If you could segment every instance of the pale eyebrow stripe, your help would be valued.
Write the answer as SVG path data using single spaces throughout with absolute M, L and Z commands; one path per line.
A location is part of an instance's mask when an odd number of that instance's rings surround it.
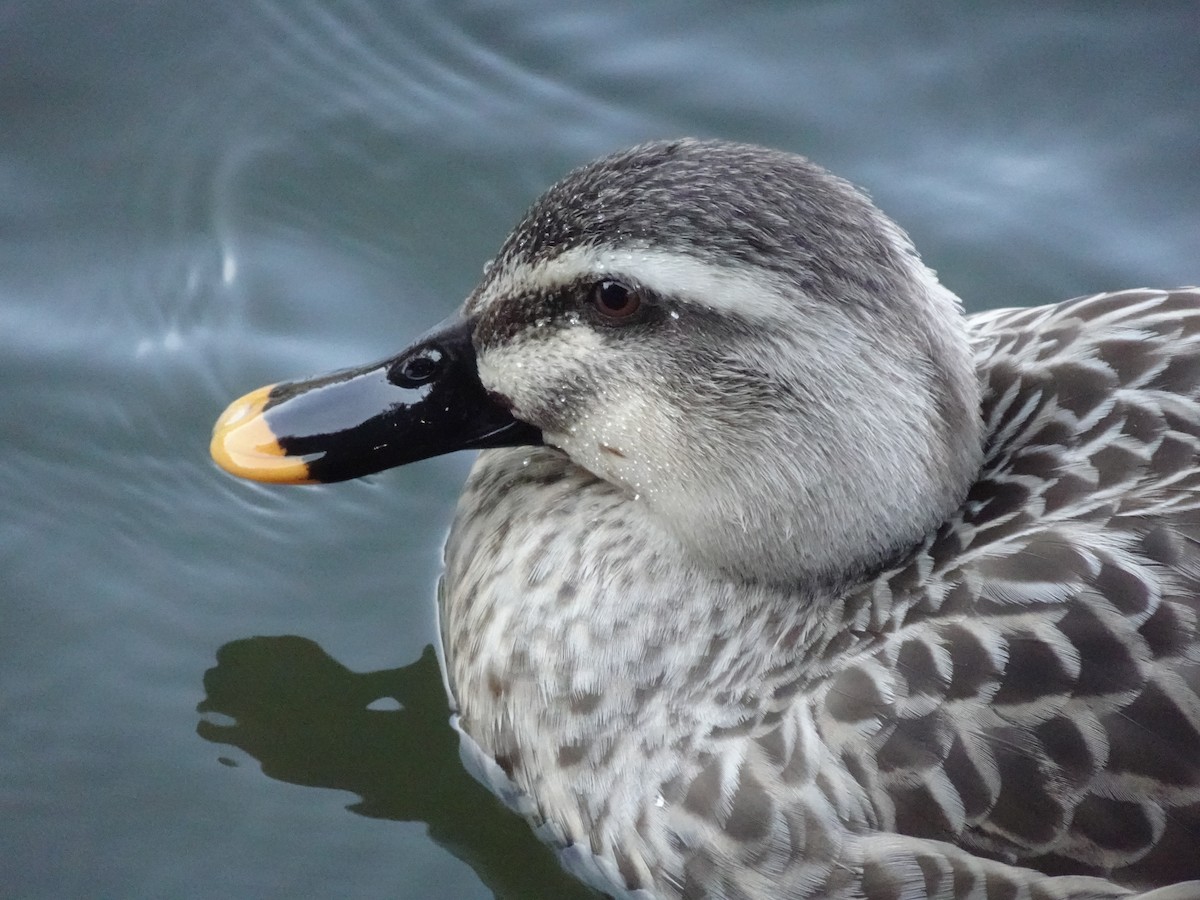
M 652 249 L 597 248 L 580 246 L 568 249 L 553 258 L 530 267 L 522 264 L 503 268 L 487 290 L 492 297 L 510 296 L 530 292 L 543 292 L 574 283 L 587 276 L 625 278 L 650 291 L 666 296 L 673 296 L 721 312 L 735 312 L 745 317 L 778 320 L 794 314 L 794 288 L 769 270 L 743 265 L 717 266 L 687 255 Z

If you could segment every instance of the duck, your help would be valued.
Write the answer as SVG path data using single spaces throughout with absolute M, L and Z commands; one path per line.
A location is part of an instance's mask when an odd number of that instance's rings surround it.
M 215 424 L 210 455 L 230 474 L 275 484 L 338 482 L 460 449 L 478 450 L 447 539 L 437 602 L 444 671 L 465 766 L 553 846 L 567 870 L 611 898 L 737 900 L 1200 897 L 1200 288 L 1125 290 L 967 316 L 903 232 L 858 189 L 798 154 L 714 139 L 646 142 L 573 170 L 538 199 L 511 232 L 456 315 L 389 359 L 311 379 L 268 385 L 233 402 Z

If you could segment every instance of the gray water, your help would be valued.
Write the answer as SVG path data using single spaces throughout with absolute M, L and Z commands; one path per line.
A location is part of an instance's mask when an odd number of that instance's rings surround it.
M 19 898 L 578 898 L 592 896 L 559 873 L 549 855 L 461 771 L 429 646 L 441 544 L 469 458 L 462 454 L 338 486 L 283 489 L 238 482 L 216 471 L 206 455 L 211 422 L 231 398 L 263 383 L 369 360 L 392 352 L 455 308 L 526 203 L 573 164 L 645 138 L 690 134 L 730 137 L 798 150 L 869 189 L 971 309 L 1041 303 L 1101 289 L 1200 282 L 1200 6 L 1187 2 L 946 4 L 881 2 L 618 3 L 575 13 L 562 3 L 228 0 L 129 2 L 0 2 L 0 896 Z

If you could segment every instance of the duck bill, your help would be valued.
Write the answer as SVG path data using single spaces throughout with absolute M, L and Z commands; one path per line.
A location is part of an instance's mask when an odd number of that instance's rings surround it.
M 217 420 L 210 449 L 213 459 L 231 474 L 263 482 L 304 484 L 343 481 L 456 450 L 542 444 L 540 430 L 513 418 L 503 402 L 489 395 L 479 380 L 471 338 L 474 322 L 458 319 L 427 334 L 395 357 L 359 368 L 344 370 L 309 380 L 282 383 L 260 388 L 233 402 Z

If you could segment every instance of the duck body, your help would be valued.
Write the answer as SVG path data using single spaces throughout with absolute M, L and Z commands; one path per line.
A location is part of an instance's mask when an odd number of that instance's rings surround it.
M 574 171 L 539 200 L 505 243 L 457 321 L 383 363 L 257 392 L 230 407 L 214 435 L 213 456 L 234 473 L 271 481 L 340 480 L 462 446 L 484 448 L 465 486 L 448 542 L 439 606 L 446 671 L 467 766 L 555 846 L 569 869 L 614 898 L 847 898 L 1200 897 L 1200 290 L 1128 291 L 966 318 L 898 229 L 853 188 L 799 157 L 720 141 L 647 144 Z
M 989 313 L 969 319 L 983 397 L 986 462 L 962 507 L 901 562 L 863 586 L 819 600 L 698 573 L 640 503 L 549 448 L 484 451 L 467 482 L 448 545 L 441 611 L 447 664 L 474 770 L 560 848 L 568 865 L 616 897 L 965 896 L 964 883 L 986 896 L 1110 896 L 1200 877 L 1200 602 L 1200 475 L 1194 467 L 1200 445 L 1200 292 L 1126 291 L 1040 308 Z

